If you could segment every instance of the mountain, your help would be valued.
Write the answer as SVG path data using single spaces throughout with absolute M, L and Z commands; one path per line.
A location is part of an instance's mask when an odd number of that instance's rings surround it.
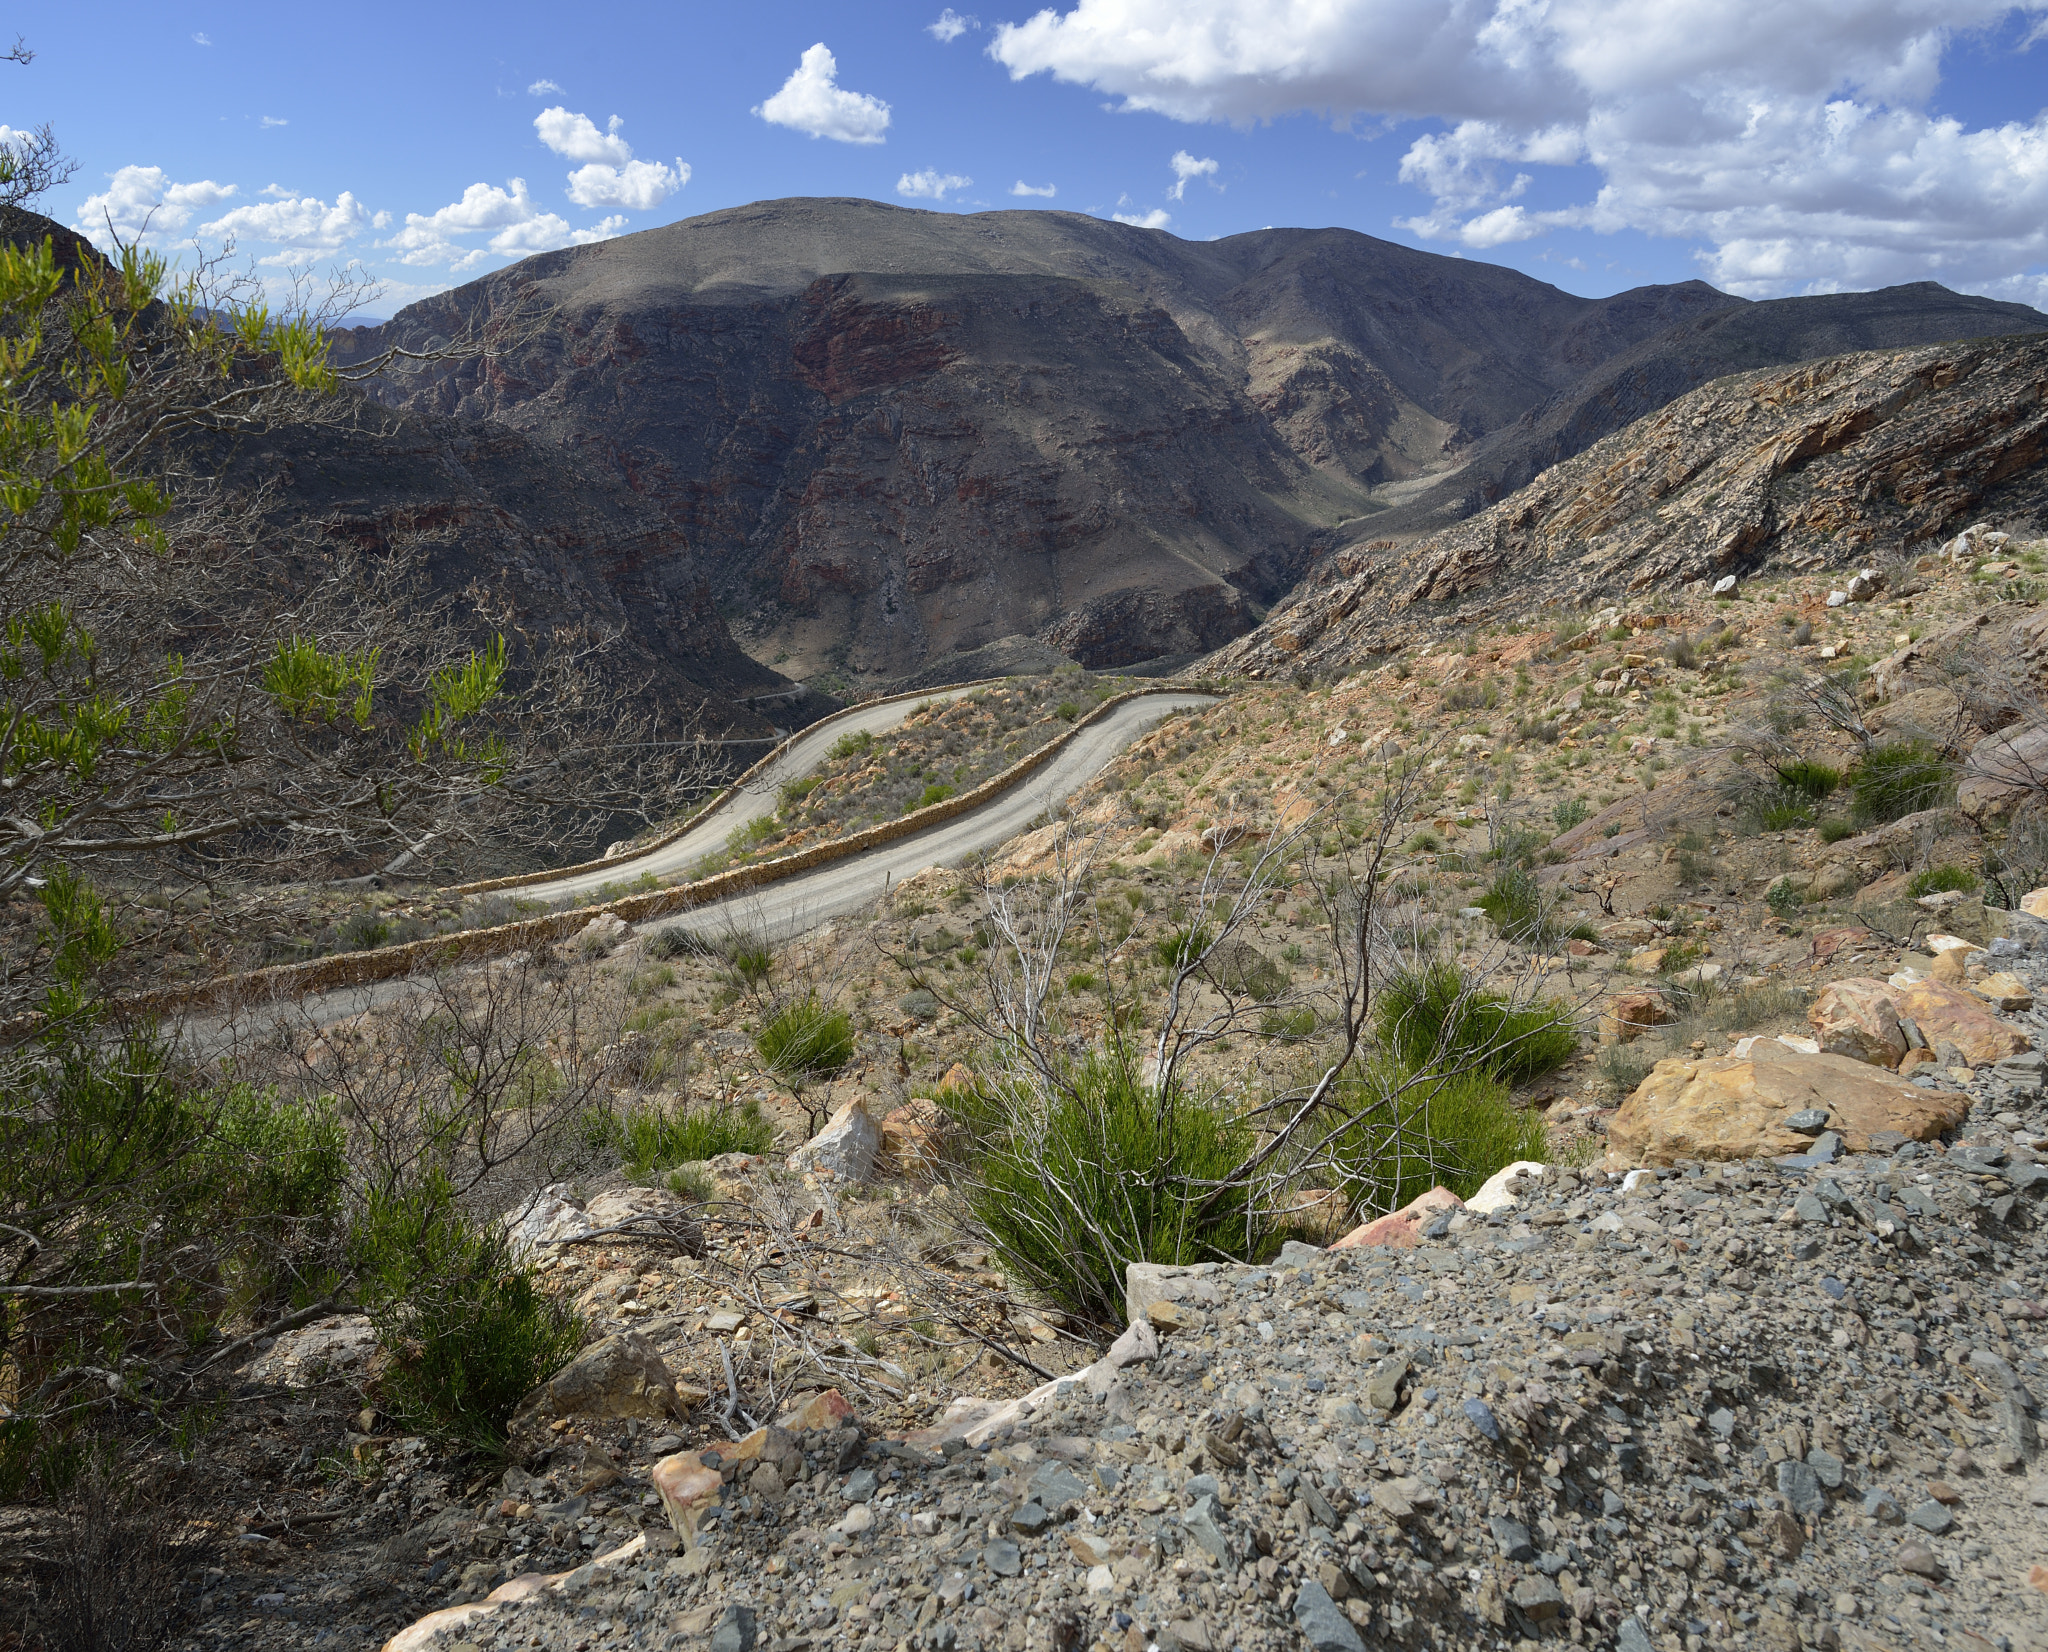
M 1379 541 L 1337 552 L 1260 627 L 1212 656 L 1206 667 L 1224 672 L 1341 671 L 1413 641 L 1439 639 L 1449 627 L 1520 618 L 1546 603 L 1576 605 L 1767 568 L 1823 569 L 1912 554 L 1979 520 L 2018 526 L 2048 517 L 2048 332 L 1865 353 L 1718 378 L 1598 441 L 1479 514 L 1398 548 Z
M 1345 230 L 1269 230 L 1201 244 L 1067 212 L 955 214 L 828 198 L 764 202 L 585 247 L 541 255 L 403 310 L 387 326 L 342 334 L 345 355 L 482 337 L 490 356 L 391 378 L 375 391 L 389 406 L 507 424 L 610 470 L 681 523 L 734 633 L 755 657 L 840 685 L 870 684 L 1015 635 L 1033 636 L 1095 667 L 1211 649 L 1252 628 L 1324 550 L 1384 532 L 1407 501 L 1443 511 L 1435 479 L 1487 503 L 1474 456 L 1496 466 L 1502 487 L 1751 355 L 1774 363 L 1853 342 L 1913 342 L 2048 325 L 2037 312 L 1925 289 L 1755 306 L 1695 282 L 1582 300 L 1508 269 L 1416 251 Z

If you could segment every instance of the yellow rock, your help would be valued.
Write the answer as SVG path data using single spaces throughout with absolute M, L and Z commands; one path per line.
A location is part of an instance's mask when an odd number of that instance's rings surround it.
M 2009 972 L 2000 971 L 1985 975 L 1982 979 L 1971 984 L 1970 990 L 1989 1001 L 2002 1011 L 2013 1012 L 2031 1009 L 2035 1000 L 2025 984 Z

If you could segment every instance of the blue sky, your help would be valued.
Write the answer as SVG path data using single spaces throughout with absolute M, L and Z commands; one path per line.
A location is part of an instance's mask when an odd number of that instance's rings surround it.
M 93 234 L 146 232 L 167 248 L 226 239 L 269 276 L 354 262 L 386 285 L 378 313 L 538 251 L 773 196 L 845 194 L 951 211 L 1053 206 L 1210 238 L 1269 225 L 1340 225 L 1432 250 L 1509 264 L 1580 294 L 1699 277 L 1752 297 L 1923 280 L 2048 305 L 2048 0 L 1203 0 L 1082 0 L 1051 12 L 909 4 L 743 6 L 365 5 L 351 9 L 106 4 L 52 9 L 30 20 L 31 67 L 0 67 L 0 122 L 17 131 L 51 123 L 79 170 L 44 210 Z

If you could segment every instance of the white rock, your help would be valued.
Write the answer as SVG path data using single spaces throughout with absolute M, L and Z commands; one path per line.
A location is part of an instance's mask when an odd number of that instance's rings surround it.
M 1888 984 L 1897 989 L 1903 989 L 1926 979 L 1926 972 L 1906 966 L 1888 977 Z
M 600 913 L 579 931 L 573 943 L 580 949 L 608 948 L 619 943 L 632 933 L 632 926 L 615 913 Z
M 1810 1055 L 1818 1055 L 1822 1052 L 1817 1040 L 1800 1035 L 1790 1034 L 1779 1034 L 1776 1040 L 1786 1047 L 1798 1053 Z
M 1850 599 L 1846 591 L 1831 591 L 1826 598 L 1826 607 L 1831 608 L 1837 608 L 1846 605 Z
M 857 1096 L 836 1111 L 816 1137 L 790 1155 L 788 1163 L 792 1171 L 830 1170 L 837 1180 L 856 1183 L 865 1182 L 871 1174 L 881 1140 L 880 1126 L 869 1116 L 861 1098 Z
M 558 1182 L 534 1195 L 529 1203 L 505 1216 L 503 1222 L 511 1249 L 516 1256 L 524 1256 L 541 1246 L 561 1243 L 584 1236 L 597 1225 L 590 1220 L 581 1202 L 574 1198 L 571 1184 Z
M 1732 597 L 1737 589 L 1737 577 L 1731 574 L 1722 577 L 1712 585 L 1712 595 L 1716 597 Z
M 1623 1230 L 1624 1224 L 1619 1214 L 1611 1210 L 1601 1213 L 1588 1224 L 1590 1230 L 1597 1233 L 1615 1233 Z
M 1623 1178 L 1622 1189 L 1624 1193 L 1632 1192 L 1636 1187 L 1646 1180 L 1654 1183 L 1657 1178 L 1653 1169 L 1632 1169 Z
M 258 1384 L 277 1384 L 290 1388 L 309 1388 L 336 1377 L 360 1382 L 369 1376 L 369 1364 L 377 1346 L 376 1332 L 368 1315 L 344 1315 L 324 1320 L 278 1336 L 274 1344 L 248 1367 L 248 1380 Z
M 835 1528 L 844 1534 L 855 1535 L 871 1530 L 875 1523 L 875 1516 L 867 1503 L 858 1503 L 853 1505 Z
M 1340 727 L 1332 731 L 1328 740 L 1328 744 L 1333 747 L 1344 744 L 1348 737 L 1346 731 Z
M 1954 950 L 1983 951 L 1977 944 L 1956 936 L 1944 934 L 1931 934 L 1926 937 L 1925 944 L 1928 950 L 1936 954 Z
M 1116 1586 L 1113 1574 L 1109 1566 L 1105 1564 L 1098 1564 L 1089 1569 L 1086 1582 L 1087 1591 L 1092 1595 L 1108 1596 L 1114 1593 Z
M 1466 1208 L 1483 1214 L 1511 1207 L 1517 1203 L 1516 1197 L 1507 1191 L 1507 1183 L 1522 1174 L 1539 1174 L 1546 1167 L 1539 1161 L 1515 1161 L 1500 1170 L 1487 1180 L 1473 1197 L 1466 1201 Z

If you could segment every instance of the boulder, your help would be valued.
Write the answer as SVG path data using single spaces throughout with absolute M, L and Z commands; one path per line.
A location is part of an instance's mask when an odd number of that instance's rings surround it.
M 1467 1209 L 1484 1214 L 1514 1206 L 1518 1201 L 1517 1195 L 1508 1190 L 1509 1183 L 1525 1175 L 1533 1177 L 1539 1175 L 1545 1167 L 1540 1161 L 1515 1161 L 1498 1171 L 1486 1181 L 1474 1196 L 1465 1202 Z
M 591 1227 L 581 1201 L 574 1196 L 571 1184 L 559 1183 L 548 1186 L 532 1196 L 524 1205 L 506 1215 L 502 1220 L 510 1247 L 516 1256 L 524 1257 L 539 1247 L 563 1242 L 586 1234 Z
M 1661 1060 L 1610 1121 L 1608 1135 L 1611 1165 L 1669 1165 L 1683 1159 L 1724 1160 L 1806 1153 L 1813 1138 L 1788 1127 L 1786 1118 L 1811 1109 L 1823 1110 L 1850 1153 L 1867 1152 L 1874 1136 L 1890 1131 L 1915 1140 L 1930 1140 L 1960 1123 L 1968 1111 L 1968 1095 L 1917 1088 L 1906 1080 L 1841 1055 L 1799 1053 L 1775 1039 L 1757 1039 L 1742 1056 Z
M 1599 1022 L 1599 1038 L 1602 1043 L 1628 1043 L 1652 1027 L 1669 1023 L 1677 1017 L 1661 993 L 1644 990 L 1634 990 L 1613 995 L 1605 1004 Z
M 1980 740 L 1969 752 L 1957 788 L 1957 807 L 1977 821 L 2006 815 L 2023 799 L 2048 790 L 2048 724 L 2018 726 Z
M 513 1421 L 514 1429 L 555 1418 L 579 1416 L 598 1418 L 683 1418 L 687 1403 L 699 1403 L 705 1396 L 701 1389 L 679 1389 L 657 1351 L 636 1333 L 624 1332 L 606 1338 L 582 1351 L 566 1367 L 523 1399 Z
M 881 1132 L 858 1095 L 836 1111 L 816 1137 L 790 1155 L 788 1163 L 793 1171 L 830 1171 L 836 1180 L 852 1183 L 866 1182 L 872 1173 L 881 1144 Z
M 1340 1192 L 1326 1189 L 1299 1189 L 1287 1196 L 1280 1219 L 1314 1245 L 1328 1245 L 1344 1233 L 1350 1225 L 1348 1202 Z
M 1990 1003 L 2001 1012 L 2015 1013 L 2031 1009 L 2034 1003 L 2033 995 L 2025 983 L 2008 971 L 1986 973 L 1982 978 L 1970 983 L 1970 990 Z
M 1869 978 L 1846 978 L 1826 986 L 1808 1012 L 1821 1051 L 1872 1065 L 1894 1069 L 1907 1051 L 1909 1041 L 1900 1026 L 1891 990 L 1885 983 Z
M 690 1451 L 664 1458 L 650 1471 L 649 1478 L 676 1535 L 686 1552 L 696 1547 L 699 1524 L 710 1509 L 718 1505 L 723 1482 L 719 1470 L 704 1466 L 700 1452 Z
M 680 1242 L 687 1254 L 701 1254 L 701 1231 L 684 1200 L 663 1188 L 624 1187 L 599 1194 L 586 1204 L 574 1196 L 570 1183 L 558 1183 L 544 1189 L 502 1220 L 513 1254 L 523 1257 L 544 1246 L 573 1242 L 605 1230 L 631 1224 L 642 1229 L 650 1236 L 660 1235 Z
M 1429 1190 L 1398 1211 L 1361 1225 L 1334 1243 L 1330 1249 L 1381 1247 L 1414 1248 L 1419 1244 L 1422 1226 L 1436 1214 L 1464 1209 L 1463 1201 L 1440 1185 Z
M 1146 1321 L 1151 1304 L 1161 1301 L 1187 1302 L 1207 1306 L 1219 1305 L 1223 1300 L 1220 1288 L 1213 1276 L 1220 1271 L 1220 1264 L 1200 1263 L 1186 1266 L 1146 1263 L 1130 1263 L 1126 1269 L 1127 1319 L 1132 1322 Z
M 1855 892 L 1861 887 L 1862 879 L 1856 867 L 1851 863 L 1838 860 L 1823 866 L 1814 874 L 1807 890 L 1808 898 L 1814 901 L 1824 901 Z
M 1953 1043 L 1976 1067 L 2030 1050 L 2032 1042 L 2024 1031 L 2002 1020 L 1970 993 L 1932 978 L 1898 990 L 1895 1001 L 1898 1013 L 1914 1020 L 1929 1046 L 1938 1049 L 1944 1041 Z M 1937 956 L 1937 965 L 1950 953 Z
M 339 1315 L 280 1335 L 247 1369 L 248 1381 L 261 1385 L 277 1385 L 289 1388 L 311 1388 L 336 1378 L 359 1390 L 374 1376 L 379 1363 L 377 1334 L 368 1315 Z
M 913 1098 L 882 1119 L 876 1167 L 880 1173 L 927 1181 L 936 1176 L 942 1161 L 946 1123 L 936 1104 L 928 1099 Z
M 777 1419 L 776 1426 L 791 1433 L 801 1433 L 814 1430 L 834 1430 L 846 1425 L 853 1418 L 853 1409 L 835 1387 L 812 1394 Z
M 2029 916 L 2039 919 L 2048 920 L 2048 887 L 2031 891 L 2022 897 L 2019 910 Z

